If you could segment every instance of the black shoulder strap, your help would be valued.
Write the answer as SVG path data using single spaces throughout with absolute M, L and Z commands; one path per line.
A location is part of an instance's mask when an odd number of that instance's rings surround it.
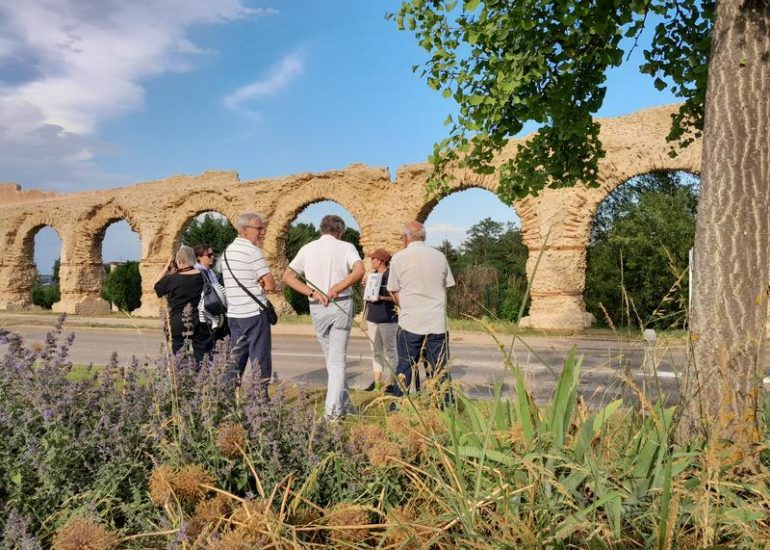
M 231 275 L 236 282 L 245 293 L 255 301 L 262 311 L 266 311 L 267 309 L 266 305 L 261 302 L 254 294 L 245 287 L 235 275 L 229 264 L 228 260 L 226 256 L 226 250 L 223 255 L 227 269 L 230 271 Z

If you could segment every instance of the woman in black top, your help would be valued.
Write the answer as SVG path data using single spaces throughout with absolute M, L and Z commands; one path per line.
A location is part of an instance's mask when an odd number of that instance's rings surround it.
M 158 297 L 167 297 L 170 325 L 172 350 L 175 355 L 184 346 L 186 341 L 191 341 L 193 355 L 197 364 L 201 361 L 204 355 L 209 349 L 210 337 L 208 332 L 200 323 L 197 309 L 203 287 L 202 273 L 195 268 L 196 259 L 192 248 L 182 245 L 175 256 L 170 258 L 154 285 L 155 290 Z M 185 307 L 190 306 L 189 312 L 185 316 Z M 176 265 L 173 269 L 174 260 Z

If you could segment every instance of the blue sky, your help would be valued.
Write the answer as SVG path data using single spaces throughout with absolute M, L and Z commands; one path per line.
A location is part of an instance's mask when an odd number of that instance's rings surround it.
M 412 35 L 397 30 L 383 15 L 400 4 L 396 1 L 337 0 L 317 1 L 178 0 L 24 1 L 0 0 L 0 180 L 61 192 L 121 186 L 182 173 L 195 175 L 209 169 L 237 170 L 242 180 L 340 168 L 356 162 L 389 167 L 393 175 L 399 165 L 425 161 L 435 142 L 445 136 L 444 118 L 457 107 L 429 88 L 410 68 L 426 58 Z M 515 221 L 515 214 L 494 196 L 482 191 L 470 191 L 442 200 L 428 219 L 429 236 L 460 242 L 466 229 L 486 216 L 502 221 Z M 649 77 L 638 74 L 639 50 L 625 66 L 608 74 L 608 94 L 600 116 L 618 116 L 649 106 L 672 102 L 675 98 L 655 90 Z M 104 260 L 138 258 L 138 241 L 123 224 L 110 227 L 104 245 Z M 57 255 L 57 240 L 44 230 L 36 240 L 36 259 L 43 273 Z M 323 203 L 303 213 L 300 220 L 316 222 L 330 207 Z

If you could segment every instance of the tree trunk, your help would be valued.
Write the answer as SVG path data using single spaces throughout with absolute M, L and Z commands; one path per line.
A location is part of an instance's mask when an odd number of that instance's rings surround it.
M 729 440 L 742 446 L 758 438 L 757 405 L 764 373 L 763 346 L 768 307 L 767 298 L 770 260 L 770 0 L 718 0 L 715 19 L 709 68 L 703 140 L 702 177 L 696 234 L 693 292 L 692 333 L 694 344 L 694 363 L 687 373 L 683 397 L 687 403 L 680 427 L 680 435 L 699 433 Z

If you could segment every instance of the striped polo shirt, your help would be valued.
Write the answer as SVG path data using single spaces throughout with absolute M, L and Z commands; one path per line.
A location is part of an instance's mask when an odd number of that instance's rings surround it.
M 227 248 L 224 254 L 227 259 L 227 264 L 222 260 L 222 268 L 224 284 L 228 305 L 227 316 L 231 318 L 247 318 L 261 314 L 261 309 L 252 298 L 248 296 L 235 280 L 233 275 L 253 294 L 262 301 L 266 300 L 265 292 L 259 282 L 261 278 L 270 273 L 269 267 L 261 250 L 245 238 L 237 237 Z

